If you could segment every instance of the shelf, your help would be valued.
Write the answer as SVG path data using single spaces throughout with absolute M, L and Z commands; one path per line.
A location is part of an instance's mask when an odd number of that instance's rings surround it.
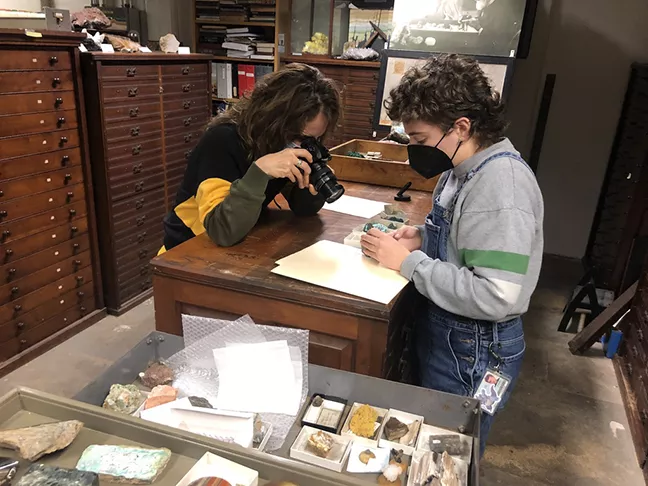
M 212 95 L 212 99 L 213 101 L 217 101 L 229 103 L 235 103 L 239 101 L 239 99 L 237 98 L 220 98 L 216 96 Z
M 280 57 L 280 62 L 294 62 L 317 65 L 333 65 L 349 67 L 359 67 L 379 69 L 381 65 L 380 61 L 361 61 L 337 59 L 325 56 L 303 55 L 305 56 L 293 55 L 286 55 Z
M 196 24 L 212 25 L 233 26 L 268 27 L 275 27 L 275 22 L 255 22 L 253 21 L 235 22 L 217 21 L 208 19 L 204 19 L 196 18 L 195 21 Z
M 214 61 L 222 61 L 239 64 L 267 64 L 271 65 L 274 64 L 274 60 L 258 60 L 246 58 L 233 58 L 226 56 L 217 56 L 212 56 Z

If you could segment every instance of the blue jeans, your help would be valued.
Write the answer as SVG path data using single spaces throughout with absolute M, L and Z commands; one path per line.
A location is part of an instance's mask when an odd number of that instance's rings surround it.
M 525 344 L 521 317 L 497 324 L 497 332 L 494 332 L 494 323 L 468 319 L 447 312 L 430 303 L 415 327 L 416 350 L 422 387 L 464 396 L 473 396 L 483 377 L 487 368 L 496 364 L 496 360 L 489 351 L 490 344 L 497 340 L 493 348 L 502 359 L 499 371 L 512 379 L 497 412 L 502 410 L 509 398 L 519 374 L 525 349 Z M 480 447 L 480 455 L 484 452 L 487 439 L 494 417 L 482 411 L 480 427 L 481 436 Z

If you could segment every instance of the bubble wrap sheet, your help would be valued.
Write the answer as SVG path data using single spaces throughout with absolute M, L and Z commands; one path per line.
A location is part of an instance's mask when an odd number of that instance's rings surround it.
M 251 344 L 283 340 L 287 341 L 295 373 L 295 378 L 302 381 L 302 391 L 300 407 L 306 401 L 308 394 L 308 354 L 309 332 L 304 330 L 258 325 L 247 315 L 235 321 L 228 321 L 194 316 L 182 315 L 185 348 L 168 359 L 167 364 L 174 370 L 176 377 L 174 384 L 182 396 L 200 396 L 212 401 L 216 401 L 219 387 L 219 380 L 212 350 L 239 344 Z M 280 448 L 297 417 L 291 415 L 262 413 L 260 419 L 273 425 L 273 432 L 265 450 L 272 451 Z

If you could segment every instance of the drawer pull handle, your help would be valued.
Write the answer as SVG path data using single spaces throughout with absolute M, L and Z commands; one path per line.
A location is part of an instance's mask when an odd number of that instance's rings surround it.
M 191 85 L 189 84 L 184 84 L 182 87 L 182 91 L 185 92 L 190 92 L 191 90 Z
M 27 340 L 23 339 L 21 339 L 20 342 L 21 347 L 23 347 L 27 345 Z
M 636 329 L 636 330 L 639 340 L 643 342 L 644 338 L 644 334 L 642 329 Z M 0 215 L 1 217 L 1 213 L 0 211 Z
M 85 306 L 81 306 L 80 309 L 81 312 L 84 313 L 88 310 L 87 309 Z
M 190 108 L 192 103 L 190 102 L 192 101 L 187 101 L 183 102 L 183 107 L 185 110 Z
M 5 239 L 11 236 L 11 232 L 8 230 L 4 230 L 2 233 L 2 238 Z
M 79 284 L 83 282 L 84 281 L 84 277 L 82 276 L 77 276 L 76 279 Z
M 24 322 L 18 322 L 16 325 L 16 326 L 18 330 L 18 331 L 22 330 L 25 326 Z
M 128 90 L 128 96 L 131 97 L 136 97 L 138 94 L 138 87 L 133 87 Z
M 140 143 L 132 148 L 132 155 L 136 155 L 140 154 L 142 149 L 142 145 Z
M 62 166 L 66 166 L 70 160 L 70 157 L 68 155 L 64 155 L 63 157 L 62 155 L 61 164 Z
M 189 150 L 190 151 L 186 151 L 185 154 L 185 159 L 189 160 L 187 159 L 189 159 L 191 155 L 191 151 Z
M 188 75 L 190 72 L 190 68 L 187 66 L 186 66 L 182 68 L 182 75 Z
M 0 197 L 4 196 L 4 193 L 1 189 L 0 192 Z
M 185 134 L 184 139 L 185 143 L 189 143 L 192 139 L 192 135 L 190 134 L 186 135 Z
M 191 125 L 192 121 L 192 117 L 187 117 L 189 118 L 184 119 L 183 124 L 184 122 L 184 126 L 188 126 Z
M 7 257 L 9 257 L 13 255 L 13 250 L 11 249 L 7 249 L 5 252 Z
M 142 232 L 144 233 L 139 234 L 137 239 L 140 243 L 144 241 L 147 234 L 147 232 Z
M 58 57 L 56 56 L 51 56 L 49 60 L 50 65 L 52 65 L 52 66 L 58 63 Z
M 142 275 L 146 275 L 148 272 L 148 268 L 146 267 L 142 267 L 140 270 L 140 274 Z
M 141 163 L 133 166 L 133 173 L 136 174 L 140 173 L 142 170 L 142 165 Z
M 56 77 L 54 77 L 52 83 L 52 87 L 55 88 L 61 84 L 61 82 L 60 78 Z
M 146 215 L 136 218 L 136 226 L 141 226 L 145 223 L 146 219 Z
M 370 102 L 370 107 L 372 110 L 375 109 L 375 105 L 376 106 L 374 101 Z
M 77 294 L 79 298 L 83 298 L 85 295 L 86 294 L 82 291 L 78 291 L 80 292 L 77 292 Z
M 62 136 L 61 138 L 60 136 L 59 147 L 64 147 L 64 145 L 68 142 L 68 138 L 64 136 Z
M 137 127 L 131 128 L 130 134 L 132 135 L 130 136 L 139 136 L 140 131 L 140 127 L 138 125 Z
M 71 179 L 72 179 L 72 175 L 70 174 L 65 174 L 64 179 L 64 183 L 67 184 L 68 184 Z
M 70 217 L 74 217 L 76 214 L 77 213 L 75 209 L 70 209 L 69 212 Z
M 135 187 L 135 191 L 137 192 L 141 192 L 143 190 L 144 186 L 144 182 L 142 181 L 137 183 L 136 183 Z
M 57 108 L 64 103 L 62 98 L 56 98 L 54 105 L 55 105 L 55 108 Z
M 14 295 L 18 293 L 19 291 L 19 287 L 15 286 L 11 288 L 11 294 Z
M 1 212 L 0 210 L 0 218 L 6 218 L 8 214 L 6 210 L 2 210 Z
M 78 267 L 79 266 L 82 264 L 81 260 L 75 260 L 74 262 L 74 266 Z
M 20 312 L 22 310 L 22 306 L 19 304 L 18 304 L 14 306 L 14 311 L 16 312 Z
M 16 269 L 14 268 L 10 268 L 8 271 L 8 280 L 10 280 L 14 277 L 16 273 Z
M 632 356 L 636 359 L 638 356 L 638 350 L 635 344 L 631 348 L 631 352 Z
M 139 255 L 140 259 L 146 257 L 148 253 L 148 251 L 147 249 L 143 249 L 139 251 Z
M 68 202 L 74 197 L 74 193 L 72 192 L 68 192 L 67 194 L 67 198 Z
M 144 199 L 141 199 L 136 201 L 135 206 L 136 209 L 141 209 L 143 207 L 144 203 Z
M 57 127 L 60 128 L 66 123 L 66 118 L 64 117 L 59 117 L 57 121 Z
M 129 67 L 131 68 L 127 68 L 126 73 L 128 77 L 133 77 L 135 76 L 137 72 L 137 68 L 133 67 Z
M 131 108 L 129 111 L 129 116 L 132 117 L 137 117 L 139 114 L 139 107 L 134 107 L 136 108 Z
M 78 231 L 78 227 L 74 226 L 72 226 L 71 229 L 71 233 L 74 234 Z
M 74 253 L 78 252 L 78 251 L 80 247 L 81 246 L 77 243 L 74 243 L 73 246 L 73 251 Z

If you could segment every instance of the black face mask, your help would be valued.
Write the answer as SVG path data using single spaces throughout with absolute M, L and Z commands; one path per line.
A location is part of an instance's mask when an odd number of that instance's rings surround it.
M 460 147 L 462 142 L 459 143 L 452 157 L 449 157 L 445 152 L 437 147 L 446 136 L 445 134 L 434 147 L 423 145 L 408 145 L 408 149 L 409 163 L 412 169 L 427 179 L 432 178 L 448 170 L 453 168 L 453 160 Z

